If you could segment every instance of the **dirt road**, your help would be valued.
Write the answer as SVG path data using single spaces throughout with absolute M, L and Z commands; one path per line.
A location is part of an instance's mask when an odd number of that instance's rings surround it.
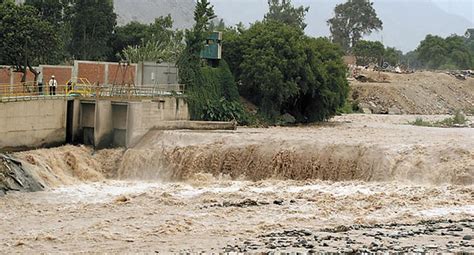
M 11 193 L 0 199 L 0 250 L 5 253 L 58 252 L 225 252 L 317 251 L 350 252 L 400 251 L 423 252 L 474 252 L 474 128 L 447 129 L 416 127 L 405 124 L 416 116 L 349 115 L 340 117 L 327 124 L 309 127 L 254 129 L 242 128 L 236 131 L 214 132 L 170 131 L 150 133 L 135 149 L 94 152 L 89 148 L 68 146 L 54 149 L 17 153 L 51 189 L 36 193 Z M 444 116 L 432 116 L 427 118 L 444 118 Z

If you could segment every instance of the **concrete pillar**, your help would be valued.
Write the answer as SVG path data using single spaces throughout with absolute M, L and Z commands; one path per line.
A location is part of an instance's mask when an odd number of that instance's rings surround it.
M 109 63 L 105 63 L 104 61 L 103 65 L 104 63 L 104 85 L 109 85 Z
M 95 114 L 94 137 L 94 144 L 97 149 L 105 148 L 110 146 L 113 141 L 113 130 L 112 109 L 112 105 L 111 101 L 103 100 L 96 100 Z
M 79 63 L 76 59 L 74 62 L 74 65 L 72 73 L 72 80 L 71 78 L 72 82 L 73 82 L 77 83 L 78 81 L 79 64 Z
M 146 133 L 143 131 L 142 124 L 143 107 L 142 102 L 129 102 L 128 109 L 126 141 L 126 147 L 128 148 L 132 147 L 137 144 L 142 137 Z
M 143 80 L 144 66 L 144 62 L 140 62 L 137 64 L 136 75 L 136 85 L 138 86 L 142 86 L 143 84 Z

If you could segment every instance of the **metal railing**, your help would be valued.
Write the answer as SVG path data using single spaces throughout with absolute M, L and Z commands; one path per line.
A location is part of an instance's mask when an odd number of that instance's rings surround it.
M 167 88 L 166 85 L 156 86 L 98 86 L 82 83 L 72 83 L 69 85 L 58 85 L 54 94 L 48 85 L 38 86 L 38 84 L 32 83 L 27 83 L 14 85 L 6 84 L 0 84 L 0 102 L 35 100 L 52 99 L 65 99 L 77 97 L 82 98 L 89 98 L 93 99 L 100 98 L 109 98 L 113 100 L 132 100 L 151 99 L 162 96 L 179 95 L 183 95 L 185 91 L 185 86 L 178 84 L 172 85 Z

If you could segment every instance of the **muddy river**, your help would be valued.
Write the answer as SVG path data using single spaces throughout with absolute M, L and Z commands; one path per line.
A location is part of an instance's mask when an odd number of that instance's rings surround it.
M 339 117 L 327 124 L 308 127 L 256 129 L 240 128 L 236 131 L 214 132 L 178 131 L 151 132 L 136 148 L 94 151 L 90 148 L 71 146 L 25 152 L 15 154 L 46 188 L 42 192 L 28 193 L 11 192 L 0 198 L 0 252 L 5 253 L 78 253 L 108 252 L 112 253 L 241 252 L 415 252 L 474 252 L 474 128 L 449 129 L 414 127 L 406 124 L 413 116 L 379 116 L 352 115 Z

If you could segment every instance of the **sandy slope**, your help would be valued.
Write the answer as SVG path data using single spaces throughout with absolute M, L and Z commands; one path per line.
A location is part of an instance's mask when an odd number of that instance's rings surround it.
M 457 110 L 474 111 L 474 78 L 469 78 L 466 80 L 459 80 L 450 75 L 443 73 L 423 72 L 419 72 L 411 74 L 400 74 L 382 73 L 380 77 L 377 72 L 368 72 L 366 71 L 362 73 L 376 80 L 387 80 L 389 83 L 363 83 L 356 81 L 351 81 L 352 94 L 352 98 L 358 102 L 368 105 L 376 105 L 381 111 L 388 112 L 389 108 L 397 108 L 405 114 L 443 114 L 452 113 Z

